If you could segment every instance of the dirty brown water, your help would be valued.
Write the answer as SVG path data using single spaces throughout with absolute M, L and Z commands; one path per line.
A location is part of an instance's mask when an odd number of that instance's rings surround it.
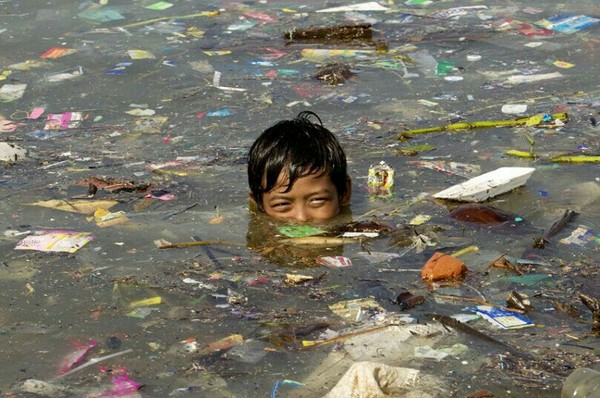
M 419 323 L 432 322 L 427 314 L 468 313 L 469 302 L 439 302 L 417 272 L 393 270 L 419 270 L 436 249 L 449 253 L 474 244 L 480 250 L 460 257 L 470 270 L 464 282 L 448 292 L 503 305 L 512 289 L 530 295 L 532 328 L 501 330 L 480 319 L 470 326 L 536 356 L 543 363 L 565 362 L 561 374 L 511 369 L 499 360 L 502 348 L 457 331 L 445 337 L 442 345 L 468 344 L 468 353 L 438 361 L 408 357 L 398 359 L 397 366 L 413 367 L 440 378 L 451 396 L 462 397 L 476 390 L 489 390 L 497 396 L 556 397 L 570 368 L 597 365 L 598 338 L 590 335 L 591 313 L 577 299 L 578 292 L 597 297 L 598 240 L 581 246 L 558 243 L 580 225 L 600 232 L 598 164 L 550 163 L 552 155 L 598 155 L 598 109 L 600 102 L 597 71 L 598 25 L 573 33 L 526 36 L 520 26 L 563 13 L 599 17 L 596 2 L 478 2 L 486 7 L 450 19 L 432 18 L 436 11 L 475 4 L 450 1 L 411 7 L 397 1 L 380 2 L 389 10 L 324 13 L 315 11 L 351 2 L 215 1 L 172 1 L 173 6 L 162 11 L 146 9 L 155 1 L 117 1 L 99 2 L 1 0 L 0 5 L 0 69 L 12 71 L 1 84 L 28 84 L 23 96 L 0 106 L 1 117 L 24 123 L 0 138 L 29 150 L 29 158 L 4 167 L 0 176 L 0 212 L 3 232 L 60 229 L 93 233 L 94 240 L 72 254 L 13 250 L 22 236 L 0 237 L 0 391 L 7 396 L 31 396 L 16 387 L 25 379 L 51 380 L 76 341 L 98 340 L 88 359 L 132 348 L 132 352 L 98 365 L 126 368 L 144 396 L 266 396 L 277 379 L 303 380 L 334 349 L 330 345 L 302 351 L 279 324 L 301 328 L 322 322 L 338 332 L 349 326 L 329 310 L 328 304 L 372 296 L 389 311 L 399 312 L 392 302 L 403 290 L 427 297 L 423 305 L 407 310 Z M 291 118 L 304 109 L 315 111 L 346 147 L 353 184 L 352 217 L 355 221 L 377 220 L 402 230 L 416 214 L 432 216 L 415 230 L 437 243 L 421 252 L 407 250 L 401 232 L 341 248 L 305 251 L 304 257 L 341 253 L 353 261 L 351 268 L 293 267 L 294 257 L 272 262 L 246 246 L 251 220 L 248 210 L 245 156 L 255 137 L 277 120 Z M 467 178 L 419 167 L 414 161 L 447 161 L 479 166 L 481 173 L 505 166 L 529 166 L 537 169 L 526 185 L 485 203 L 522 217 L 524 221 L 496 227 L 459 223 L 448 216 L 451 204 L 433 200 L 431 195 Z M 146 200 L 141 193 L 98 191 L 94 198 L 120 201 L 111 211 L 126 211 L 129 222 L 101 229 L 81 214 L 28 205 L 41 200 L 87 198 L 88 186 L 77 182 L 93 176 L 148 184 L 176 195 L 172 201 Z M 385 41 L 390 51 L 335 59 L 308 59 L 302 49 L 376 49 L 372 43 L 285 42 L 283 33 L 292 29 L 371 22 L 374 39 Z M 395 139 L 402 131 L 465 121 L 497 120 L 567 111 L 570 120 L 563 128 L 514 127 L 426 134 L 402 142 Z M 169 351 L 182 340 L 195 337 L 201 346 L 235 333 L 265 342 L 266 356 L 256 363 L 241 362 L 224 353 L 178 356 Z M 554 277 L 528 285 L 507 281 L 510 271 L 486 268 L 490 262 L 505 253 L 513 258 L 535 258 L 528 272 Z M 395 186 L 391 198 L 369 197 L 365 180 L 369 166 L 383 160 L 396 169 Z M 47 113 L 82 112 L 88 118 L 78 127 L 40 138 Z M 329 86 L 312 77 L 320 67 L 333 62 L 345 63 L 355 75 L 340 85 Z M 534 238 L 542 236 L 567 208 L 581 213 L 543 249 L 531 249 Z M 101 385 L 98 366 L 91 366 L 60 380 L 65 385 L 85 389 Z M 160 296 L 163 302 L 144 318 L 129 317 L 131 301 Z M 161 239 L 174 243 L 203 240 L 240 243 L 159 250 L 154 241 Z M 534 83 L 506 85 L 506 76 L 558 73 L 563 77 Z M 139 127 L 142 117 L 124 113 L 135 108 L 154 110 L 154 117 L 167 117 L 164 125 Z M 287 286 L 282 282 L 289 272 L 313 276 L 328 275 L 313 285 Z M 400 258 L 370 264 L 358 252 L 406 253 Z M 533 139 L 537 160 L 506 156 L 506 149 L 530 150 L 527 134 Z M 124 19 L 102 22 L 86 20 L 93 10 L 117 12 Z M 399 149 L 425 143 L 437 149 L 412 156 L 399 156 Z M 66 81 L 48 82 L 48 76 L 80 67 L 84 73 Z M 435 74 L 422 60 L 454 64 L 447 76 Z M 282 389 L 277 395 L 322 396 L 326 390 Z M 55 59 L 40 59 L 40 55 L 56 46 L 77 51 Z M 528 105 L 524 115 L 502 114 L 502 105 L 516 103 Z M 223 306 L 229 288 L 244 297 L 230 307 Z M 127 50 L 148 50 L 155 58 L 131 59 Z M 36 106 L 47 112 L 37 121 L 25 117 Z M 121 62 L 130 62 L 122 75 L 106 73 Z M 214 86 L 214 71 L 222 72 L 220 85 L 244 90 L 229 90 Z M 13 66 L 29 60 L 45 62 L 25 70 Z M 149 166 L 182 160 L 152 173 Z M 117 349 L 106 344 L 112 336 L 122 343 Z M 185 17 L 205 11 L 218 11 L 218 15 Z M 559 68 L 554 61 L 573 63 L 572 68 Z M 204 285 L 182 282 L 189 277 Z M 305 338 L 318 339 L 318 330 Z

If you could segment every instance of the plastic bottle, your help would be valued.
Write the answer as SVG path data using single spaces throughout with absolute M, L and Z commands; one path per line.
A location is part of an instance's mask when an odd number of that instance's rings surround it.
M 572 372 L 565 381 L 561 394 L 561 398 L 600 398 L 600 371 L 587 368 L 579 368 Z

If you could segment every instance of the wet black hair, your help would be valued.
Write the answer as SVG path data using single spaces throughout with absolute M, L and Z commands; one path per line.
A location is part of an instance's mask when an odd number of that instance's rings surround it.
M 280 121 L 263 132 L 251 146 L 248 158 L 248 179 L 251 192 L 260 210 L 263 210 L 262 195 L 274 189 L 281 171 L 285 169 L 289 177 L 289 183 L 286 192 L 290 191 L 298 178 L 317 173 L 329 175 L 340 198 L 346 194 L 347 166 L 346 157 L 343 149 L 334 134 L 323 126 L 320 118 L 312 111 L 303 111 L 294 119 Z M 311 121 L 311 117 L 317 118 L 318 124 Z

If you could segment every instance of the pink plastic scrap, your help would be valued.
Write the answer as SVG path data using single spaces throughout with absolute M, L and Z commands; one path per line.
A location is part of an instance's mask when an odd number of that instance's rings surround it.
M 16 123 L 12 121 L 7 119 L 2 119 L 4 120 L 0 120 L 0 132 L 8 132 L 6 133 L 14 132 L 19 126 L 24 125 L 20 123 Z
M 31 120 L 35 120 L 39 118 L 45 111 L 45 109 L 41 107 L 36 107 L 32 109 L 32 110 L 27 117 L 27 118 Z
M 70 128 L 74 128 L 78 127 L 83 119 L 83 115 L 79 112 L 66 112 L 61 114 L 49 114 L 45 125 L 43 130 L 65 130 Z
M 128 397 L 135 393 L 142 385 L 132 380 L 125 369 L 119 369 L 111 380 L 111 385 L 99 393 L 86 396 L 86 398 L 121 398 Z M 135 396 L 140 396 L 136 394 Z
M 246 13 L 245 15 L 246 17 L 258 20 L 262 22 L 276 22 L 277 18 L 265 13 L 259 12 L 254 12 L 250 13 Z
M 76 350 L 66 356 L 63 360 L 60 366 L 59 374 L 63 374 L 69 371 L 73 366 L 82 361 L 87 354 L 92 348 L 96 346 L 97 342 L 95 340 L 91 340 L 89 343 L 82 345 L 80 342 L 76 343 Z
M 145 196 L 145 198 L 158 199 L 156 200 L 168 201 L 173 200 L 175 199 L 175 195 L 171 193 L 167 192 L 151 192 Z
M 269 54 L 265 54 L 261 56 L 262 59 L 271 60 L 275 60 L 283 57 L 287 55 L 289 53 L 273 48 L 265 48 L 265 51 Z
M 129 377 L 127 373 L 116 375 L 111 381 L 111 387 L 106 391 L 97 397 L 100 398 L 112 398 L 123 397 L 133 393 L 137 391 L 142 385 L 134 381 Z
M 322 265 L 332 268 L 340 268 L 349 267 L 353 264 L 349 258 L 342 256 L 320 256 L 316 259 L 316 263 Z

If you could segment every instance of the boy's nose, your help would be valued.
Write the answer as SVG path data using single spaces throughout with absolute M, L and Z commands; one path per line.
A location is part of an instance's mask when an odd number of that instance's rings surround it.
M 292 216 L 293 219 L 298 222 L 303 223 L 310 221 L 310 217 L 307 211 L 303 208 L 298 208 L 300 209 L 296 209 L 296 210 Z

